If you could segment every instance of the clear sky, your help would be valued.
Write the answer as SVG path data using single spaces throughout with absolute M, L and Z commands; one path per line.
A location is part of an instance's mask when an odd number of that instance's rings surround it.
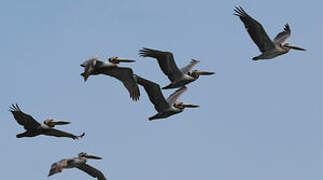
M 229 180 L 302 180 L 306 179 L 319 180 L 323 179 L 323 95 L 322 79 L 323 75 L 322 46 L 322 2 L 314 0 L 302 1 L 282 0 L 262 1 L 256 0 L 224 1 L 124 0 L 61 0 L 49 1 L 39 0 L 25 1 L 0 1 L 0 45 L 2 62 L 0 103 L 1 119 L 1 179 L 17 180 L 21 179 L 40 180 L 49 179 L 62 180 L 91 179 L 88 175 L 76 169 L 65 170 L 60 174 L 47 178 L 50 164 L 61 159 L 73 157 L 82 151 L 104 157 L 101 161 L 90 160 L 89 164 L 103 171 L 107 178 L 113 180 L 210 180 L 214 179 Z M 85 84 L 80 74 L 83 70 L 79 65 L 89 57 L 99 53 L 103 58 L 114 56 L 137 59 L 136 63 L 129 65 L 139 75 L 165 86 L 169 83 L 167 78 L 161 71 L 154 59 L 138 57 L 138 50 L 143 47 L 173 51 L 178 66 L 185 66 L 192 57 L 201 61 L 195 68 L 217 72 L 215 76 L 203 77 L 188 86 L 188 90 L 179 100 L 200 105 L 199 109 L 187 109 L 182 113 L 164 120 L 149 122 L 148 118 L 156 113 L 143 88 L 139 102 L 132 102 L 121 82 L 111 77 L 103 76 L 91 77 Z M 262 23 L 271 39 L 282 30 L 285 23 L 290 23 L 292 35 L 288 42 L 307 48 L 306 52 L 294 51 L 271 60 L 253 62 L 251 58 L 260 54 L 238 17 L 233 16 L 233 7 L 240 5 L 253 17 Z M 70 139 L 41 136 L 33 138 L 16 139 L 16 134 L 23 132 L 23 128 L 16 123 L 8 109 L 12 103 L 18 103 L 23 111 L 30 114 L 40 122 L 49 117 L 72 122 L 72 124 L 58 128 L 78 134 L 84 131 L 87 135 L 77 142 Z M 166 97 L 174 90 L 164 90 Z

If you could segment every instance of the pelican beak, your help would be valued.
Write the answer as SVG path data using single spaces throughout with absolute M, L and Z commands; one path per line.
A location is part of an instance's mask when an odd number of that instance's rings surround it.
M 186 107 L 191 108 L 196 108 L 201 107 L 199 105 L 189 104 L 183 103 L 182 106 L 186 108 Z
M 306 51 L 306 49 L 299 47 L 291 45 L 285 45 L 285 46 L 295 50 Z
M 86 158 L 91 159 L 95 159 L 99 160 L 103 158 L 97 156 L 91 155 L 85 155 Z
M 72 122 L 62 121 L 54 120 L 50 123 L 52 123 L 56 125 L 64 125 L 69 124 Z
M 119 56 L 116 60 L 120 62 L 127 62 L 128 63 L 135 62 L 135 60 L 123 58 L 119 58 Z
M 45 124 L 51 127 L 55 127 L 57 125 L 63 125 L 70 124 L 70 122 L 64 121 L 59 121 L 49 118 L 50 119 L 46 119 L 44 122 L 44 124 Z
M 212 75 L 217 73 L 214 72 L 200 71 L 195 71 L 200 75 Z
M 109 58 L 109 61 L 113 63 L 118 63 L 122 62 L 129 63 L 135 62 L 135 60 L 123 58 L 113 56 Z

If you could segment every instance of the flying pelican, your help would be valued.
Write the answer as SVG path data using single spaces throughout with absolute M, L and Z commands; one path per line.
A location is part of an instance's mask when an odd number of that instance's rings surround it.
M 196 70 L 192 70 L 192 69 L 196 64 L 200 62 L 200 61 L 192 59 L 192 61 L 186 66 L 181 69 L 178 68 L 176 64 L 172 52 L 162 51 L 146 48 L 144 48 L 139 51 L 139 55 L 143 57 L 151 57 L 156 58 L 163 73 L 168 76 L 168 78 L 171 82 L 170 84 L 162 88 L 163 89 L 177 88 L 185 85 L 198 79 L 200 75 L 211 75 L 216 73 L 214 72 L 209 72 Z
M 150 120 L 165 118 L 178 113 L 183 112 L 184 108 L 188 107 L 193 108 L 199 107 L 198 105 L 190 104 L 189 104 L 182 102 L 177 101 L 181 94 L 185 92 L 188 89 L 184 86 L 177 90 L 168 97 L 166 101 L 162 93 L 159 85 L 155 83 L 141 77 L 137 75 L 134 75 L 136 80 L 138 84 L 142 85 L 147 93 L 150 100 L 158 112 L 157 114 L 151 117 L 149 117 L 149 121 Z
M 15 106 L 14 104 L 10 107 L 10 111 L 13 115 L 15 119 L 19 124 L 23 126 L 26 131 L 26 132 L 19 134 L 16 135 L 17 138 L 28 137 L 34 137 L 39 135 L 43 135 L 59 137 L 66 137 L 74 139 L 77 139 L 84 136 L 86 134 L 84 133 L 80 134 L 82 135 L 77 136 L 70 133 L 58 130 L 54 128 L 55 125 L 59 125 L 70 124 L 70 122 L 62 121 L 57 121 L 53 119 L 47 119 L 41 124 L 35 120 L 32 116 L 21 111 L 17 103 Z
M 78 154 L 78 157 L 67 159 L 63 159 L 59 161 L 52 164 L 48 176 L 51 176 L 57 173 L 61 173 L 64 168 L 73 168 L 75 167 L 85 172 L 91 176 L 98 179 L 99 180 L 106 180 L 106 179 L 103 173 L 99 170 L 87 164 L 87 159 L 102 159 L 102 158 L 97 156 L 89 155 L 86 153 L 82 152 Z
M 271 59 L 280 55 L 288 53 L 290 49 L 305 51 L 306 49 L 301 48 L 296 46 L 294 46 L 288 43 L 284 43 L 285 40 L 290 37 L 291 33 L 291 32 L 290 28 L 288 24 L 286 24 L 283 31 L 277 34 L 273 41 L 271 40 L 260 23 L 258 22 L 246 13 L 242 7 L 237 7 L 233 10 L 235 11 L 234 15 L 238 16 L 244 24 L 250 36 L 254 42 L 255 42 L 262 54 L 258 56 L 252 58 L 253 60 L 266 59 Z
M 119 67 L 118 64 L 122 62 L 135 62 L 135 60 L 121 58 L 113 56 L 108 59 L 108 61 L 104 61 L 98 60 L 98 56 L 96 56 L 82 63 L 81 66 L 84 67 L 84 72 L 80 74 L 84 77 L 84 81 L 86 81 L 90 75 L 94 75 L 103 74 L 108 75 L 114 77 L 123 82 L 124 85 L 127 89 L 129 93 L 131 98 L 136 102 L 139 98 L 140 94 L 139 89 L 137 84 L 133 78 L 133 72 L 131 68 Z

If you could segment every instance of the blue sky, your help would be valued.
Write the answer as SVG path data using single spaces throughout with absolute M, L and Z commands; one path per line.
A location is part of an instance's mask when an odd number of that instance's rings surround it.
M 212 179 L 231 180 L 287 180 L 322 179 L 323 158 L 322 123 L 323 111 L 322 80 L 321 34 L 323 30 L 321 8 L 323 4 L 315 0 L 303 1 L 260 1 L 256 0 L 242 1 L 188 1 L 114 0 L 77 1 L 67 0 L 45 1 L 36 0 L 32 1 L 4 1 L 0 3 L 1 41 L 0 46 L 2 60 L 0 106 L 2 123 L 0 144 L 2 153 L 1 174 L 2 179 L 46 179 L 51 164 L 59 159 L 73 157 L 83 151 L 104 157 L 101 161 L 89 161 L 90 165 L 102 170 L 108 179 L 117 180 L 137 179 L 144 180 Z M 147 118 L 156 113 L 142 88 L 140 101 L 133 103 L 122 84 L 118 80 L 105 76 L 90 77 L 85 84 L 79 74 L 84 70 L 78 65 L 86 59 L 98 53 L 104 58 L 115 56 L 137 59 L 136 63 L 129 65 L 139 75 L 165 86 L 169 81 L 152 58 L 139 58 L 138 50 L 143 47 L 173 51 L 178 66 L 185 66 L 192 57 L 201 61 L 195 68 L 217 72 L 215 76 L 203 77 L 188 86 L 188 90 L 179 100 L 200 105 L 199 109 L 187 109 L 182 113 L 160 121 L 149 122 Z M 253 62 L 251 58 L 260 54 L 244 28 L 238 17 L 233 16 L 233 7 L 240 5 L 253 17 L 262 23 L 271 39 L 281 30 L 286 22 L 290 24 L 292 35 L 288 42 L 307 48 L 306 52 L 294 51 L 271 60 Z M 40 121 L 50 117 L 73 123 L 60 129 L 78 134 L 84 131 L 87 135 L 79 141 L 41 136 L 34 138 L 17 139 L 15 135 L 23 131 L 8 111 L 9 105 L 18 102 L 21 109 Z M 90 179 L 89 175 L 73 169 L 49 178 L 57 180 Z M 164 90 L 165 96 L 174 91 Z

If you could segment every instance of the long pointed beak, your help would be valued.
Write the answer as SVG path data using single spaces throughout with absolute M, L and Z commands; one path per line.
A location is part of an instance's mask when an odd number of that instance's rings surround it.
M 196 108 L 201 107 L 199 105 L 189 104 L 183 103 L 182 106 L 186 108 L 186 107 L 191 108 Z
M 70 122 L 64 121 L 59 121 L 52 119 L 47 119 L 44 121 L 44 125 L 45 124 L 51 127 L 55 127 L 57 125 L 61 125 L 70 124 Z
M 114 57 L 110 57 L 109 60 L 110 62 L 114 63 L 118 63 L 122 62 L 129 63 L 135 62 L 135 60 L 123 58 L 112 56 Z
M 285 46 L 295 50 L 306 51 L 306 49 L 292 45 L 287 45 Z
M 98 159 L 99 160 L 103 158 L 97 156 L 91 155 L 86 155 L 85 157 L 89 159 Z
M 118 57 L 116 60 L 120 62 L 125 62 L 132 63 L 130 62 L 135 62 L 137 61 L 132 59 L 120 58 Z
M 54 124 L 57 125 L 64 125 L 69 124 L 72 122 L 62 121 L 55 120 L 51 122 Z
M 212 75 L 217 73 L 214 72 L 200 71 L 199 71 L 196 72 L 200 75 Z

